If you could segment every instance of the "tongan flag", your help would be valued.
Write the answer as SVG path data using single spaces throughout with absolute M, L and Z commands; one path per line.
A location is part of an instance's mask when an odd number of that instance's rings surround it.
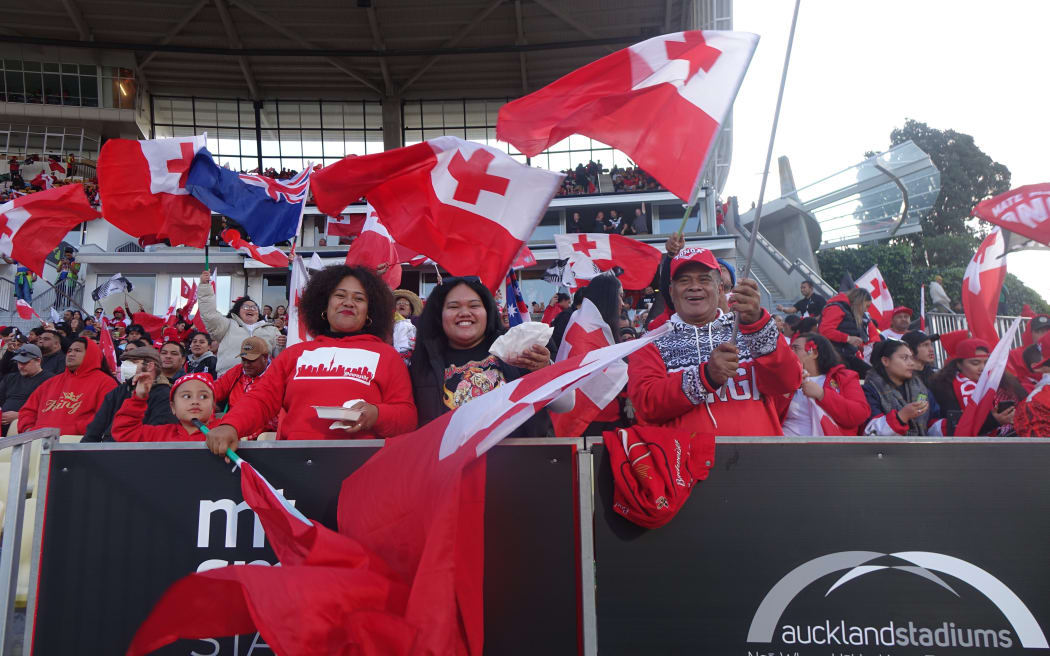
M 343 214 L 333 217 L 328 217 L 326 232 L 329 237 L 354 237 L 360 234 L 362 230 L 368 214 L 368 208 L 364 211 L 360 212 L 351 212 L 347 214 Z M 351 209 L 359 209 L 357 206 Z
M 45 190 L 53 188 L 54 184 L 54 177 L 42 170 L 37 176 L 30 181 L 31 185 L 40 189 Z
M 292 239 L 297 233 L 309 190 L 311 168 L 307 167 L 292 179 L 279 181 L 265 176 L 240 174 L 217 166 L 206 148 L 202 148 L 194 159 L 186 185 L 192 195 L 213 211 L 232 218 L 245 229 L 252 243 L 258 246 L 269 246 Z
M 374 209 L 368 204 L 365 212 L 366 218 L 363 228 L 351 245 L 345 258 L 345 264 L 350 266 L 359 265 L 374 270 L 381 265 L 386 264 L 387 268 L 381 277 L 391 289 L 396 289 L 400 285 L 402 274 L 399 257 L 393 240 Z
M 302 319 L 299 306 L 303 292 L 310 277 L 310 274 L 301 256 L 297 255 L 292 260 L 289 287 L 290 301 L 288 305 L 287 340 L 288 346 L 304 341 L 308 341 L 313 339 L 307 329 L 305 321 Z
M 139 238 L 147 237 L 150 243 L 157 243 L 166 239 L 173 245 L 186 245 L 203 249 L 211 228 L 211 213 L 206 206 L 189 194 L 186 187 L 187 179 L 195 154 L 206 145 L 206 134 L 200 136 L 145 140 L 109 139 L 103 146 L 99 157 L 97 170 L 100 197 L 107 221 L 130 235 Z
M 81 223 L 99 218 L 99 213 L 91 207 L 81 184 L 63 186 L 19 197 L 0 205 L 0 253 L 20 263 L 42 277 L 45 259 L 70 231 Z
M 972 215 L 1045 245 L 1050 245 L 1050 183 L 1040 183 L 1017 188 L 981 202 L 974 208 Z
M 258 630 L 272 650 L 285 656 L 324 654 L 454 654 L 481 656 L 483 649 L 484 461 L 479 458 L 535 413 L 592 376 L 671 330 L 668 326 L 634 340 L 570 358 L 500 386 L 408 434 L 387 440 L 379 452 L 343 482 L 338 505 L 338 534 L 301 515 L 255 471 L 242 465 L 242 495 L 258 516 L 282 567 L 234 565 L 189 575 L 167 590 L 136 634 L 127 654 L 142 655 L 180 638 L 214 638 Z
M 994 348 L 976 385 L 976 389 L 971 396 L 974 402 L 966 406 L 954 432 L 954 436 L 977 436 L 980 430 L 994 406 L 997 391 L 1003 374 L 1008 364 L 1010 348 L 1022 321 L 1018 316 Z
M 478 275 L 488 289 L 495 291 L 522 245 L 527 242 L 561 183 L 564 175 L 520 164 L 503 151 L 448 135 L 415 145 L 366 156 L 346 158 L 321 170 L 314 176 L 313 189 L 318 208 L 330 216 L 340 215 L 346 207 L 366 195 L 394 240 L 412 250 L 430 257 L 455 276 Z
M 621 267 L 624 272 L 619 277 L 624 290 L 639 290 L 651 285 L 662 257 L 661 251 L 655 247 L 640 241 L 619 235 L 612 235 L 600 233 L 583 233 L 579 234 L 562 234 L 554 235 L 558 259 L 570 259 L 583 255 L 591 261 L 602 271 L 606 271 L 615 266 Z M 581 277 L 577 271 L 576 278 Z
M 251 242 L 243 240 L 236 229 L 227 229 L 220 234 L 220 238 L 236 250 L 269 267 L 282 268 L 287 268 L 289 264 L 288 255 L 279 248 L 272 246 L 260 247 Z
M 889 328 L 894 306 L 890 292 L 877 264 L 856 279 L 856 286 L 866 290 L 871 294 L 872 303 L 868 310 L 870 316 L 879 329 L 885 329 Z
M 963 306 L 970 332 L 975 337 L 983 339 L 994 346 L 999 338 L 995 325 L 999 299 L 1006 272 L 1005 244 L 1000 228 L 996 227 L 982 242 L 965 271 L 961 293 Z
M 569 74 L 535 92 L 501 107 L 496 137 L 515 146 L 523 153 L 532 157 L 574 133 L 589 136 L 622 151 L 681 199 L 691 200 L 706 161 L 739 88 L 759 39 L 757 35 L 739 32 L 687 31 L 654 37 L 607 56 Z
M 22 299 L 16 299 L 16 311 L 19 317 L 24 320 L 28 320 L 35 316 L 43 322 L 43 319 L 28 302 Z

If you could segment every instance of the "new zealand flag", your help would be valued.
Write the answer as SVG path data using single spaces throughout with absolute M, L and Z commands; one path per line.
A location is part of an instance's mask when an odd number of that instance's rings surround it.
M 531 320 L 528 307 L 523 298 L 516 275 L 512 270 L 506 275 L 505 291 L 508 313 L 508 323 L 510 327 L 523 323 L 527 321 Z

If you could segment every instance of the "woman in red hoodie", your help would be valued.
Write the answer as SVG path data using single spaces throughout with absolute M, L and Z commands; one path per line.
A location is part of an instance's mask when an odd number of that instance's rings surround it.
M 802 436 L 857 435 L 860 427 L 870 415 L 870 409 L 857 374 L 843 366 L 834 346 L 828 339 L 815 333 L 806 333 L 795 337 L 790 346 L 804 368 L 805 375 L 801 387 L 793 395 L 778 398 L 777 406 L 780 411 L 784 436 Z
M 238 437 L 252 435 L 283 409 L 286 413 L 280 422 L 278 439 L 360 439 L 393 437 L 413 430 L 417 425 L 417 414 L 408 371 L 400 355 L 387 343 L 392 331 L 394 304 L 392 294 L 384 282 L 364 267 L 332 266 L 314 274 L 303 292 L 299 305 L 301 319 L 315 339 L 288 346 L 269 366 L 266 372 L 208 435 L 208 447 L 219 456 L 229 447 L 236 449 Z M 356 401 L 352 408 L 361 411 L 357 420 L 342 424 L 318 417 L 314 406 L 341 406 L 350 401 Z
M 150 391 L 154 381 L 154 373 L 144 372 L 135 375 L 135 393 L 125 401 L 113 419 L 112 434 L 116 441 L 160 442 L 165 441 L 198 441 L 205 438 L 196 425 L 195 421 L 205 422 L 210 429 L 219 421 L 214 418 L 214 406 L 215 392 L 213 380 L 208 373 L 186 374 L 173 381 L 169 395 L 172 410 L 179 423 L 163 425 L 147 425 L 143 423 Z
M 19 430 L 23 432 L 39 428 L 58 427 L 62 435 L 82 435 L 108 392 L 118 385 L 98 346 L 92 339 L 75 338 L 70 345 L 66 357 L 66 371 L 49 379 L 38 387 L 27 400 L 19 412 Z

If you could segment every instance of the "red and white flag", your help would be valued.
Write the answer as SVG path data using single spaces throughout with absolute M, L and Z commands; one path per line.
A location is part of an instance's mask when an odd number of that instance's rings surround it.
M 585 430 L 608 405 L 617 403 L 616 398 L 627 382 L 628 371 L 626 361 L 612 362 L 609 367 L 593 376 L 575 391 L 575 404 L 571 412 L 550 414 L 555 433 L 559 437 L 582 437 Z M 567 326 L 555 360 L 558 362 L 614 344 L 613 334 L 596 307 L 589 299 L 584 299 L 581 307 L 574 312 Z
M 103 316 L 101 320 L 101 327 L 99 333 L 99 344 L 103 357 L 110 366 L 111 371 L 116 372 L 120 371 L 115 347 L 110 330 L 110 322 Z
M 419 267 L 437 265 L 434 261 L 424 255 L 418 254 L 411 250 L 399 244 L 395 244 L 395 250 L 398 256 L 399 262 L 414 267 Z
M 993 349 L 978 380 L 971 398 L 974 402 L 967 404 L 954 432 L 954 436 L 978 436 L 980 430 L 994 406 L 997 391 L 1008 364 L 1010 350 L 1015 336 L 1019 330 L 1022 318 L 1018 317 Z
M 186 183 L 190 167 L 197 152 L 206 145 L 206 134 L 200 136 L 145 140 L 109 139 L 102 147 L 97 168 L 100 197 L 107 221 L 135 238 L 147 237 L 156 242 L 166 239 L 173 245 L 185 245 L 204 248 L 211 226 L 211 212 L 204 204 L 189 194 Z
M 739 32 L 686 31 L 654 37 L 607 56 L 569 74 L 531 94 L 502 106 L 498 116 L 497 137 L 517 147 L 523 153 L 532 157 L 573 134 L 588 136 L 622 151 L 679 198 L 691 200 L 721 125 L 730 110 L 758 42 L 758 35 Z
M 67 185 L 19 197 L 0 205 L 0 254 L 17 261 L 42 277 L 45 260 L 71 230 L 81 223 L 99 218 L 99 214 L 89 203 L 81 185 Z
M 22 299 L 16 299 L 16 311 L 19 317 L 24 320 L 30 320 L 35 316 L 43 322 L 43 319 L 28 302 Z
M 60 173 L 64 175 L 67 173 L 66 169 L 63 165 L 58 162 L 53 160 L 49 160 L 48 164 L 50 172 L 56 172 Z
M 974 208 L 972 215 L 1018 234 L 1046 245 L 1050 245 L 1050 183 L 1041 183 L 1017 188 L 981 202 Z
M 30 181 L 31 185 L 40 189 L 45 190 L 53 188 L 54 184 L 54 177 L 45 171 L 41 171 L 37 176 Z
M 501 150 L 447 135 L 415 145 L 366 156 L 346 158 L 319 171 L 313 178 L 313 192 L 319 210 L 333 217 L 365 195 L 396 242 L 435 260 L 453 275 L 478 275 L 489 290 L 497 290 L 518 251 L 532 234 L 565 176 L 561 174 L 523 165 Z
M 267 266 L 278 268 L 287 268 L 289 263 L 288 255 L 278 247 L 274 246 L 259 247 L 249 241 L 242 239 L 239 232 L 233 229 L 227 229 L 220 234 L 220 238 L 238 251 Z
M 520 269 L 535 265 L 537 261 L 533 253 L 527 246 L 523 245 L 512 262 L 511 269 Z
M 180 296 L 184 299 L 189 299 L 192 293 L 192 289 L 190 283 L 186 279 L 182 279 L 180 287 Z
M 1005 243 L 1001 230 L 997 226 L 982 242 L 966 269 L 962 285 L 962 302 L 970 333 L 975 337 L 986 340 L 990 344 L 995 344 L 999 339 L 995 324 L 1000 295 L 1006 272 Z
M 305 321 L 302 319 L 299 306 L 303 292 L 310 277 L 310 274 L 301 256 L 293 257 L 289 285 L 290 301 L 288 307 L 287 342 L 288 346 L 304 341 L 309 341 L 313 339 L 307 329 Z
M 348 266 L 358 265 L 374 270 L 381 265 L 387 265 L 387 270 L 383 273 L 382 278 L 391 289 L 396 289 L 400 285 L 402 274 L 399 257 L 394 242 L 389 233 L 380 220 L 378 214 L 369 204 L 366 208 L 366 219 L 360 234 L 352 243 L 346 255 L 345 262 Z
M 326 233 L 330 237 L 354 237 L 360 234 L 367 218 L 367 211 L 359 212 L 355 210 L 347 214 L 343 214 L 328 217 Z M 357 210 L 359 207 L 347 208 Z
M 619 278 L 624 290 L 640 290 L 650 285 L 655 275 L 662 256 L 661 251 L 655 247 L 640 241 L 622 236 L 599 233 L 555 234 L 555 241 L 558 259 L 571 259 L 575 256 L 582 255 L 589 259 L 602 271 L 606 271 L 615 266 L 621 267 L 623 271 Z
M 880 329 L 888 329 L 892 318 L 892 311 L 895 307 L 888 287 L 877 264 L 856 279 L 856 286 L 867 290 L 872 298 L 872 303 L 868 310 L 868 314 Z

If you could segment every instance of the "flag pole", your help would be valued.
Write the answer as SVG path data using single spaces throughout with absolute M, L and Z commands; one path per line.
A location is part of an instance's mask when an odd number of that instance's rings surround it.
M 763 172 L 754 220 L 751 226 L 751 233 L 748 244 L 748 248 L 744 266 L 738 279 L 749 278 L 756 243 L 759 230 L 766 186 L 768 179 L 776 133 L 781 109 L 789 64 L 796 28 L 800 4 L 801 0 L 796 0 L 785 55 L 781 78 Z M 739 331 L 739 314 L 734 312 L 734 324 L 732 341 L 735 342 Z
M 200 420 L 195 418 L 190 421 L 197 427 L 199 431 L 205 435 L 209 435 L 210 431 L 206 424 Z M 227 458 L 234 463 L 239 466 L 242 460 L 232 449 L 227 448 L 226 453 Z

